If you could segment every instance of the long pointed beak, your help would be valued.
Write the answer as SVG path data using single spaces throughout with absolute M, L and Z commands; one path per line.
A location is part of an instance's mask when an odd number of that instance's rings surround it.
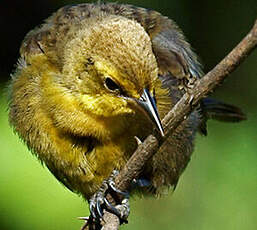
M 157 128 L 163 137 L 164 136 L 164 132 L 160 119 L 155 101 L 154 97 L 151 95 L 147 89 L 144 89 L 143 93 L 139 99 L 135 101 L 140 105 L 140 106 L 149 118 Z

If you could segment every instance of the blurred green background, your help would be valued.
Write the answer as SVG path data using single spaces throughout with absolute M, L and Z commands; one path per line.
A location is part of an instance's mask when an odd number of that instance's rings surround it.
M 146 198 L 133 198 L 131 203 L 131 215 L 129 219 L 129 225 L 123 226 L 122 229 L 142 229 L 207 230 L 218 229 L 235 230 L 243 229 L 252 230 L 257 229 L 257 153 L 257 108 L 256 104 L 257 94 L 257 51 L 254 51 L 246 60 L 226 81 L 213 95 L 227 102 L 240 106 L 248 115 L 248 120 L 239 124 L 227 124 L 215 122 L 208 122 L 208 138 L 197 136 L 195 151 L 188 167 L 182 176 L 174 193 L 160 199 Z M 0 52 L 0 168 L 0 230 L 35 229 L 47 229 L 78 230 L 82 223 L 75 217 L 88 215 L 88 206 L 81 198 L 64 188 L 30 153 L 8 125 L 6 97 L 4 93 L 11 72 L 18 57 L 18 50 L 21 42 L 26 33 L 41 22 L 58 8 L 66 4 L 76 3 L 81 1 L 68 1 L 46 0 L 8 1 L 2 0 L 0 8 L 1 47 Z M 257 14 L 257 0 L 238 0 L 194 1 L 186 0 L 174 1 L 170 0 L 160 1 L 135 1 L 129 0 L 118 2 L 133 4 L 157 10 L 175 20 L 182 29 L 188 39 L 199 55 L 205 67 L 205 73 L 217 64 L 243 37 L 251 27 Z

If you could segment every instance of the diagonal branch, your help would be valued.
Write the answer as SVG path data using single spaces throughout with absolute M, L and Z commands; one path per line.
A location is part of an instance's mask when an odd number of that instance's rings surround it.
M 165 117 L 162 122 L 165 132 L 165 138 L 162 140 L 158 140 L 155 136 L 151 135 L 141 144 L 139 146 L 115 180 L 117 188 L 124 191 L 128 189 L 133 179 L 138 177 L 143 168 L 145 163 L 156 153 L 161 145 L 165 145 L 165 141 L 175 130 L 183 120 L 185 120 L 198 104 L 198 103 L 218 86 L 219 86 L 228 75 L 235 70 L 238 65 L 257 47 L 257 19 L 254 25 L 250 32 L 246 36 L 221 62 L 202 78 L 196 81 L 193 89 L 186 93 Z M 108 212 L 105 212 L 102 230 L 115 230 L 119 228 L 120 223 L 118 217 Z

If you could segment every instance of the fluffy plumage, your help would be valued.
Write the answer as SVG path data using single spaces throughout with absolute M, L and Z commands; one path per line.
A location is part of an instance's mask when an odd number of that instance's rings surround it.
M 55 13 L 41 26 L 29 32 L 22 44 L 20 51 L 21 57 L 16 71 L 13 75 L 11 86 L 9 119 L 15 130 L 37 156 L 63 184 L 73 191 L 81 194 L 87 199 L 98 189 L 104 179 L 108 177 L 114 168 L 118 169 L 122 168 L 137 146 L 134 136 L 138 137 L 142 140 L 153 131 L 152 125 L 135 103 L 134 99 L 138 99 L 146 87 L 155 96 L 161 119 L 179 99 L 183 93 L 179 88 L 181 82 L 190 83 L 192 79 L 200 77 L 201 69 L 196 57 L 183 35 L 173 21 L 154 11 L 127 5 L 109 4 L 84 4 L 63 7 Z M 151 192 L 160 193 L 162 189 L 176 184 L 180 175 L 186 166 L 193 150 L 193 142 L 195 134 L 199 127 L 201 114 L 195 110 L 177 129 L 173 136 L 169 138 L 169 145 L 160 149 L 147 166 L 141 176 L 151 181 L 152 187 Z

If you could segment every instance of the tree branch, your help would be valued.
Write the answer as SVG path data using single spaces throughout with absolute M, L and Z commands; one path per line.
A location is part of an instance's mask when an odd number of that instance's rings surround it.
M 194 88 L 184 94 L 182 98 L 179 101 L 165 117 L 162 122 L 165 132 L 165 138 L 159 141 L 155 136 L 151 135 L 141 144 L 139 146 L 115 180 L 116 186 L 119 189 L 124 191 L 128 189 L 133 179 L 138 177 L 145 164 L 158 150 L 161 145 L 165 145 L 165 141 L 175 130 L 183 120 L 185 120 L 198 104 L 198 103 L 218 86 L 222 83 L 225 78 L 233 71 L 234 71 L 239 64 L 256 48 L 257 44 L 257 19 L 254 25 L 250 32 L 246 36 L 219 64 L 203 77 L 195 82 Z M 120 223 L 119 218 L 115 215 L 105 211 L 102 230 L 115 230 L 119 228 Z

